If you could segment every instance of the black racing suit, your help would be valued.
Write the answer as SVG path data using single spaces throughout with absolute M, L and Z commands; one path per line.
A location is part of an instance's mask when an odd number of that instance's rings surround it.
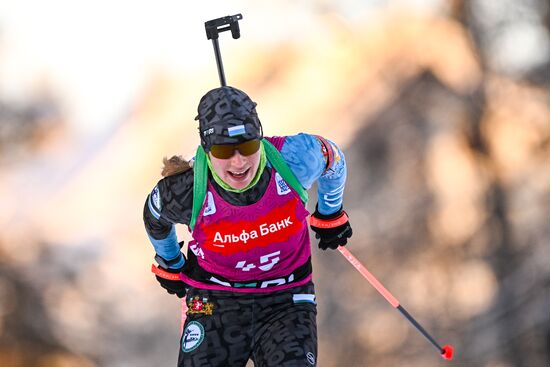
M 270 293 L 238 293 L 227 291 L 213 291 L 189 287 L 186 299 L 189 308 L 181 339 L 178 366 L 245 366 L 248 360 L 252 359 L 256 366 L 315 366 L 317 357 L 316 307 L 314 295 L 314 287 L 311 282 L 305 285 Z M 162 202 L 162 215 L 157 219 L 151 212 L 146 201 L 144 212 L 144 219 L 147 232 L 153 239 L 164 239 L 175 223 L 189 224 L 190 220 L 193 200 L 193 170 L 189 171 L 164 178 L 158 184 Z M 234 205 L 245 206 L 257 202 L 265 192 L 271 177 L 271 168 L 266 168 L 255 186 L 242 193 L 234 193 L 224 190 L 211 180 L 215 189 L 224 200 Z

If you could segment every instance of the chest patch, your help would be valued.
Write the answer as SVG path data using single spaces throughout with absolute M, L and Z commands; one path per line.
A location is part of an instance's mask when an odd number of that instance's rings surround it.
M 286 182 L 280 175 L 278 172 L 276 172 L 275 177 L 276 182 L 277 186 L 277 192 L 279 196 L 285 195 L 291 192 L 290 188 Z
M 213 196 L 211 192 L 209 191 L 208 190 L 207 197 L 207 205 L 203 213 L 203 216 L 208 216 L 216 213 L 216 208 Z

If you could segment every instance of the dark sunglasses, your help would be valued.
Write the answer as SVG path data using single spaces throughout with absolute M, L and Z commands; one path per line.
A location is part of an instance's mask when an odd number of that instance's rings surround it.
M 212 145 L 210 149 L 210 153 L 216 158 L 221 159 L 228 159 L 232 157 L 237 149 L 241 155 L 246 156 L 252 155 L 258 151 L 260 147 L 261 142 L 257 139 L 253 139 L 239 144 L 228 144 Z

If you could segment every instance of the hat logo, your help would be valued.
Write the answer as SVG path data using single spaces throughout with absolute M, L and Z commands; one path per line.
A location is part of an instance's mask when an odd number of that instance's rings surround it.
M 214 133 L 214 128 L 210 128 L 208 129 L 203 131 L 203 136 L 205 137 L 210 135 Z
M 231 138 L 232 137 L 245 134 L 246 132 L 245 126 L 243 125 L 236 125 L 238 126 L 233 126 L 228 128 L 228 134 Z

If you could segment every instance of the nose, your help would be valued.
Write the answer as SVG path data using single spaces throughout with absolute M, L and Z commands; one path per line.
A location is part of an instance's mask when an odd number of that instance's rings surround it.
M 238 150 L 235 150 L 233 156 L 230 158 L 231 162 L 232 165 L 238 167 L 242 166 L 245 162 L 245 158 L 243 155 L 242 156 Z

